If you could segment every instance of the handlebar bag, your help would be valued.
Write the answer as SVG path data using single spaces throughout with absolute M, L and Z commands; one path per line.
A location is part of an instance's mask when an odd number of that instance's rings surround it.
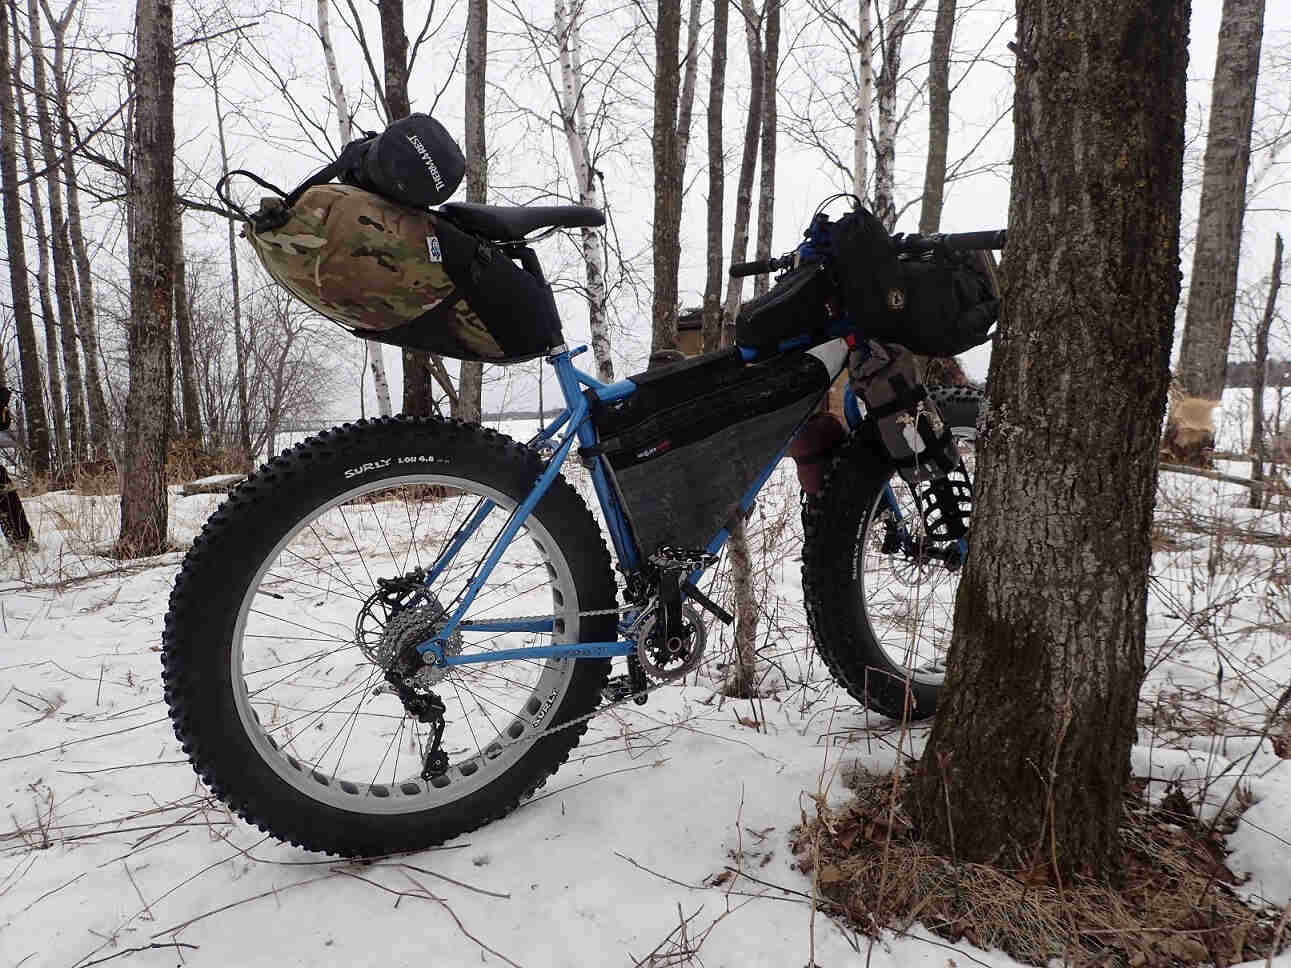
M 464 360 L 505 363 L 534 358 L 559 342 L 560 322 L 547 285 L 515 263 L 503 249 L 464 231 L 442 214 L 412 208 L 352 186 L 325 183 L 308 188 L 287 208 L 286 199 L 266 198 L 245 232 L 266 270 L 278 282 L 317 312 L 347 327 L 356 336 Z
M 866 337 L 898 343 L 921 355 L 946 357 L 961 353 L 988 340 L 999 313 L 999 299 L 981 251 L 955 252 L 939 249 L 916 258 L 903 258 L 898 261 L 900 288 L 889 293 L 889 304 L 878 318 L 882 322 L 877 328 L 870 317 L 862 324 Z
M 823 339 L 831 317 L 836 314 L 830 304 L 830 296 L 833 288 L 823 265 L 815 263 L 785 272 L 769 291 L 742 305 L 736 319 L 736 343 L 740 346 L 758 350 L 775 350 L 781 343 L 802 336 L 811 336 Z
M 834 224 L 831 236 L 834 262 L 844 307 L 865 338 L 900 345 L 924 356 L 952 356 L 986 341 L 998 315 L 999 297 L 981 252 L 957 253 L 941 247 L 919 255 L 899 255 L 897 245 L 877 218 L 860 206 Z

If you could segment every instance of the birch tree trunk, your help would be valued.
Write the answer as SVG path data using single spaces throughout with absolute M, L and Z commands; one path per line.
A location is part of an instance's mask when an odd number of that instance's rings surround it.
M 596 172 L 592 163 L 583 92 L 580 38 L 577 7 L 571 15 L 564 0 L 556 0 L 554 20 L 562 76 L 561 97 L 562 122 L 579 192 L 579 204 L 601 209 L 603 205 Z M 608 383 L 614 380 L 608 324 L 604 229 L 586 227 L 581 230 L 582 252 L 586 276 L 591 346 L 599 380 Z
M 31 466 L 33 473 L 44 475 L 50 471 L 49 430 L 43 400 L 40 364 L 31 310 L 25 244 L 22 227 L 15 136 L 14 89 L 11 85 L 8 6 L 0 2 L 0 180 L 9 268 L 11 298 L 16 326 L 23 394 L 22 407 Z
M 765 259 L 771 256 L 774 208 L 777 124 L 776 108 L 780 22 L 780 0 L 766 0 L 765 15 L 765 44 L 763 63 L 761 157 L 757 245 L 754 258 Z M 764 295 L 769 289 L 769 274 L 760 274 L 754 278 L 754 297 Z
M 875 168 L 874 213 L 890 232 L 894 229 L 897 217 L 894 194 L 895 168 L 895 141 L 899 120 L 897 109 L 897 87 L 900 76 L 901 54 L 908 23 L 907 0 L 890 0 L 885 34 L 883 38 L 883 59 L 878 80 L 878 104 L 879 126 Z
M 1214 449 L 1213 413 L 1224 387 L 1236 289 L 1265 0 L 1224 0 L 1219 33 L 1199 216 L 1185 324 L 1177 371 L 1185 396 L 1172 408 L 1166 434 L 1167 448 L 1176 462 L 1202 466 L 1210 464 L 1203 452 Z
M 730 264 L 746 261 L 752 204 L 752 188 L 757 159 L 763 100 L 763 63 L 760 22 L 751 0 L 741 0 L 741 13 L 744 21 L 746 44 L 750 65 L 749 103 L 737 189 Z M 744 278 L 729 278 L 724 310 L 724 322 L 727 327 L 732 327 L 741 302 Z M 733 342 L 733 334 L 728 342 Z
M 329 86 L 337 116 L 337 122 L 341 145 L 346 144 L 353 139 L 352 118 L 341 79 L 330 34 L 329 0 L 316 0 L 317 25 L 328 77 Z M 380 416 L 390 416 L 393 412 L 384 362 L 383 344 L 373 341 L 364 341 Z
M 729 20 L 729 0 L 714 0 L 713 31 L 708 107 L 708 184 L 706 281 L 703 306 L 702 343 L 704 353 L 716 351 L 722 343 L 723 326 L 721 296 L 723 260 L 722 249 L 724 226 L 724 189 L 723 106 L 725 91 L 725 74 Z
M 74 465 L 83 461 L 88 453 L 88 429 L 73 307 L 73 275 L 71 251 L 67 236 L 59 177 L 60 161 L 49 111 L 49 89 L 46 79 L 40 12 L 37 0 L 28 0 L 28 10 L 36 120 L 40 138 L 41 155 L 46 174 L 53 259 L 54 293 L 58 311 L 58 325 L 66 385 L 67 409 L 70 433 L 70 457 Z
M 467 0 L 467 35 L 465 77 L 465 159 L 468 202 L 485 203 L 487 199 L 487 149 L 484 123 L 487 57 L 487 0 Z M 466 422 L 480 423 L 482 415 L 482 389 L 483 367 L 479 362 L 463 361 L 460 367 L 459 388 L 459 415 Z
M 182 208 L 177 208 L 175 218 L 174 271 L 174 297 L 176 332 L 180 364 L 181 394 L 184 422 L 183 433 L 192 456 L 201 453 L 203 449 L 203 436 L 192 344 L 192 329 L 186 279 L 186 261 L 184 249 L 183 214 Z
M 10 13 L 13 23 L 14 58 L 12 79 L 24 162 L 29 175 L 27 181 L 37 245 L 37 272 L 36 283 L 45 341 L 49 397 L 49 417 L 52 424 L 54 444 L 54 464 L 57 476 L 65 475 L 72 465 L 59 357 L 58 320 L 50 293 L 50 264 L 48 238 L 39 187 L 40 178 L 30 176 L 38 172 L 30 137 L 32 128 L 27 111 L 21 67 L 23 59 L 22 44 L 16 4 L 10 2 Z
M 930 234 L 938 231 L 943 207 L 949 128 L 950 84 L 950 58 L 957 0 L 939 0 L 932 40 L 929 71 L 929 139 L 919 225 L 919 234 Z
M 1018 0 L 1017 19 L 1021 47 L 1014 100 L 1015 142 L 1005 290 L 1008 305 L 991 359 L 985 425 L 978 439 L 978 485 L 972 541 L 958 594 L 946 689 L 907 801 L 923 835 L 964 861 L 990 863 L 1013 870 L 1058 867 L 1057 873 L 1109 877 L 1118 870 L 1118 833 L 1142 679 L 1151 525 L 1174 314 L 1179 292 L 1178 261 L 1189 5 L 1148 0 Z
M 329 87 L 337 117 L 338 132 L 342 146 L 353 140 L 353 127 L 351 114 L 340 75 L 330 33 L 330 0 L 316 0 L 316 19 L 327 72 Z M 369 346 L 377 345 L 367 340 Z
M 873 50 L 871 0 L 859 0 L 857 44 L 858 48 L 858 65 L 857 96 L 854 108 L 853 143 L 853 192 L 863 203 L 867 197 L 869 125 L 874 95 Z
M 54 39 L 54 61 L 53 68 L 62 169 L 67 196 L 68 227 L 77 283 L 76 317 L 85 371 L 85 381 L 88 409 L 89 455 L 93 458 L 107 456 L 111 449 L 111 423 L 99 369 L 99 356 L 92 274 L 80 210 L 78 177 L 76 172 L 71 125 L 68 67 L 66 57 L 66 33 L 79 2 L 75 0 L 57 18 L 42 0 L 42 5 Z
M 136 64 L 134 145 L 130 205 L 134 213 L 131 240 L 131 316 L 128 328 L 130 382 L 126 408 L 124 459 L 122 469 L 121 524 L 118 554 L 132 557 L 159 553 L 166 547 L 168 510 L 164 474 L 172 385 L 170 340 L 173 299 L 173 268 L 175 201 L 173 170 L 174 148 L 173 96 L 175 64 L 173 37 L 173 8 L 168 0 L 138 0 L 136 11 Z
M 1255 457 L 1252 468 L 1252 480 L 1259 481 L 1264 480 L 1264 396 L 1266 385 L 1269 335 L 1276 310 L 1277 299 L 1281 283 L 1281 268 L 1283 256 L 1283 239 L 1278 233 L 1275 237 L 1274 258 L 1265 310 L 1257 327 L 1252 405 L 1252 427 L 1250 448 Z M 1250 507 L 1257 508 L 1262 506 L 1262 495 L 1260 489 L 1253 487 L 1250 491 Z

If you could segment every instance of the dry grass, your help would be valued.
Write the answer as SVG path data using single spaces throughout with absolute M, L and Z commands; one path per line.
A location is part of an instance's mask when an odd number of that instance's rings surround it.
M 902 782 L 862 773 L 856 780 L 856 799 L 836 810 L 817 797 L 816 813 L 792 833 L 799 868 L 812 875 L 826 910 L 874 938 L 883 929 L 904 933 L 916 920 L 940 936 L 988 949 L 999 948 L 1020 961 L 1040 965 L 1058 958 L 1065 965 L 1160 966 L 1209 962 L 1221 966 L 1267 956 L 1275 946 L 1280 910 L 1248 907 L 1230 888 L 1238 880 L 1225 865 L 1222 839 L 1194 821 L 1185 800 L 1168 801 L 1151 811 L 1138 798 L 1128 803 L 1121 831 L 1124 864 L 1119 883 L 1053 881 L 1047 868 L 1014 872 L 974 863 L 954 862 L 920 839 L 900 805 Z

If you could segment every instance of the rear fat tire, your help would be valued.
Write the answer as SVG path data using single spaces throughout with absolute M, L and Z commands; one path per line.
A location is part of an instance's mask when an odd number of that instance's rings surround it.
M 808 620 L 819 653 L 834 678 L 852 697 L 874 711 L 897 720 L 918 720 L 934 715 L 942 683 L 927 675 L 913 676 L 883 646 L 871 618 L 867 592 L 860 573 L 884 486 L 891 480 L 896 488 L 902 486 L 879 442 L 862 427 L 837 451 L 821 493 L 804 504 L 803 590 Z M 974 440 L 984 393 L 971 387 L 929 387 L 929 392 L 947 426 L 960 439 Z
M 487 784 L 430 808 L 385 813 L 344 808 L 305 794 L 271 767 L 243 724 L 232 662 L 238 618 L 251 583 L 266 558 L 296 524 L 356 485 L 345 473 L 369 463 L 377 466 L 356 475 L 361 483 L 408 476 L 397 457 L 436 455 L 435 469 L 483 485 L 520 502 L 544 468 L 534 451 L 483 427 L 439 420 L 400 417 L 358 422 L 319 434 L 269 462 L 235 491 L 206 524 L 180 567 L 166 616 L 162 656 L 165 696 L 177 736 L 201 780 L 248 823 L 303 848 L 345 855 L 378 855 L 431 847 L 504 816 L 535 791 L 567 758 L 587 728 L 586 722 L 539 739 Z M 558 477 L 533 514 L 563 556 L 581 611 L 616 608 L 616 590 L 604 541 L 585 503 L 562 477 Z M 596 710 L 611 664 L 607 658 L 569 661 L 564 696 L 542 726 L 545 730 Z M 606 641 L 616 638 L 617 620 L 613 614 L 579 618 L 576 641 Z

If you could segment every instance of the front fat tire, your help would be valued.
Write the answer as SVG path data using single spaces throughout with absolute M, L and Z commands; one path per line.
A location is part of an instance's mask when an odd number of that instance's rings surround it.
M 269 462 L 235 491 L 206 524 L 180 567 L 166 616 L 162 656 L 166 700 L 177 736 L 202 782 L 248 822 L 273 835 L 307 849 L 351 856 L 371 856 L 426 848 L 479 827 L 510 812 L 562 765 L 587 728 L 584 722 L 536 740 L 499 775 L 457 799 L 428 808 L 386 813 L 349 809 L 312 797 L 288 782 L 266 760 L 243 724 L 232 664 L 238 617 L 252 581 L 265 559 L 296 524 L 359 484 L 404 476 L 399 457 L 415 458 L 462 480 L 473 481 L 520 502 L 544 468 L 534 451 L 486 428 L 442 420 L 399 417 L 353 423 L 318 435 Z M 557 545 L 576 591 L 579 611 L 615 609 L 616 591 L 604 542 L 588 507 L 563 478 L 559 477 L 532 515 Z M 542 728 L 576 719 L 597 709 L 611 663 L 605 659 L 571 661 L 563 697 Z M 579 618 L 576 641 L 606 641 L 616 638 L 617 619 L 611 614 Z
M 900 486 L 890 461 L 877 440 L 863 428 L 851 436 L 835 456 L 822 492 L 804 503 L 803 589 L 808 620 L 818 651 L 835 680 L 863 705 L 894 720 L 913 721 L 934 715 L 942 684 L 925 676 L 915 677 L 894 661 L 875 630 L 871 615 L 873 588 L 868 594 L 860 575 L 878 501 L 889 479 Z M 929 394 L 952 433 L 962 441 L 976 440 L 976 425 L 984 397 L 982 391 L 968 387 L 929 387 Z

